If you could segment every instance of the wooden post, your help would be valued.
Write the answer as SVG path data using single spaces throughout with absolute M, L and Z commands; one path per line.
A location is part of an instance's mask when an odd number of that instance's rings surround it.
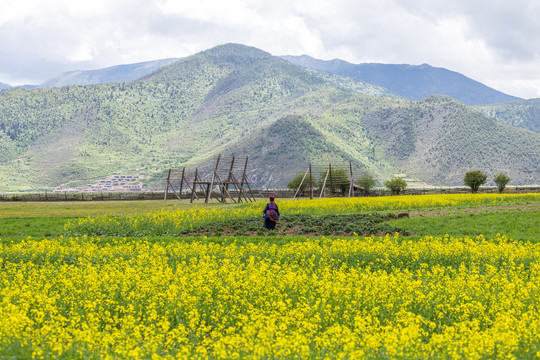
M 193 203 L 194 197 L 195 195 L 196 197 L 195 191 L 196 193 L 196 181 L 198 181 L 198 168 L 196 168 L 195 173 L 195 177 L 192 186 L 192 188 L 191 201 L 189 202 Z
M 309 167 L 310 183 L 310 199 L 313 199 L 313 181 L 312 170 L 312 166 L 310 162 Z
M 330 167 L 326 174 L 322 187 L 321 192 L 319 198 L 319 199 L 322 198 L 323 194 L 324 194 L 326 182 L 329 174 L 330 172 Z
M 184 176 L 184 170 L 182 173 L 185 184 L 186 183 L 188 190 L 192 192 L 191 198 L 195 197 L 197 200 L 199 199 L 195 191 L 193 193 L 195 184 L 193 182 L 192 185 L 191 186 L 186 176 Z M 197 178 L 198 176 L 198 169 L 196 169 L 195 179 L 192 181 L 194 182 L 199 180 Z
M 333 197 L 333 188 L 332 173 L 331 164 L 329 164 L 329 172 L 330 176 L 329 174 L 330 184 L 330 197 Z
M 181 200 L 183 188 L 184 179 L 185 171 L 185 166 L 182 171 L 180 183 L 179 194 L 179 200 Z
M 211 187 L 213 186 L 212 182 L 211 182 L 207 184 L 205 195 L 205 203 L 208 204 L 210 200 L 211 192 Z
M 298 187 L 297 190 L 294 195 L 293 199 L 297 198 L 296 197 L 296 196 L 300 190 L 307 175 L 309 171 L 309 167 L 304 174 L 303 178 L 302 178 L 301 182 Z
M 239 184 L 240 186 L 240 181 L 233 175 L 235 174 L 231 174 L 231 182 L 235 187 L 238 192 L 240 191 Z M 247 199 L 244 194 L 243 196 L 246 202 L 248 202 L 248 199 Z M 231 196 L 231 201 L 232 199 L 235 203 L 237 201 L 233 199 L 232 198 Z M 239 193 L 239 196 L 241 196 L 243 195 Z M 240 200 L 237 202 L 241 202 L 241 197 Z M 230 198 L 230 193 L 229 196 Z
M 239 193 L 238 202 L 241 202 L 241 200 L 243 189 L 244 182 L 246 178 L 246 173 L 248 161 L 249 157 L 247 155 L 246 158 L 245 162 L 242 176 L 239 188 Z
M 220 160 L 221 156 L 221 154 L 219 154 L 216 163 L 216 167 L 215 165 L 214 171 L 212 175 L 212 179 L 208 187 L 207 186 L 207 191 L 206 198 L 205 202 L 208 204 L 210 199 L 213 186 L 216 175 Z
M 350 162 L 350 176 L 351 176 L 349 192 L 349 197 L 351 197 L 351 194 L 354 198 L 354 182 L 353 177 L 352 162 Z
M 229 169 L 227 180 L 226 180 L 224 184 L 222 181 L 222 193 L 221 202 L 224 203 L 226 202 L 225 193 L 227 193 L 231 199 L 233 201 L 234 201 L 230 195 L 228 191 L 229 184 L 231 180 L 233 168 L 234 167 L 235 157 L 233 156 L 232 158 L 231 165 Z
M 226 202 L 225 199 L 225 193 L 231 200 L 231 201 L 235 202 L 235 201 L 230 194 L 228 190 L 228 183 L 223 181 L 220 177 L 217 171 L 215 174 L 215 178 L 216 177 L 218 183 L 221 184 L 221 189 L 222 197 L 220 198 L 216 196 L 216 199 L 221 202 Z
M 228 177 L 227 180 L 228 182 L 231 181 L 233 175 L 232 171 L 233 172 L 234 165 L 235 161 L 235 156 L 232 157 L 231 165 L 229 169 Z
M 171 168 L 170 170 L 169 168 L 168 173 L 167 179 L 165 192 L 164 196 L 164 200 L 167 200 L 168 193 L 169 187 L 170 178 L 171 172 Z

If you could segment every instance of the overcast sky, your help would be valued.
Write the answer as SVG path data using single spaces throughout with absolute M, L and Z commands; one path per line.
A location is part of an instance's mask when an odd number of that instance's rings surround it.
M 424 63 L 453 70 L 508 94 L 525 98 L 540 98 L 540 0 L 299 0 L 17 0 L 0 0 L 0 81 L 11 85 L 38 84 L 64 71 L 97 69 L 116 65 L 175 57 L 185 57 L 218 45 L 231 42 L 254 46 L 275 55 L 306 55 L 325 60 L 337 58 L 356 64 L 367 62 L 419 64 Z

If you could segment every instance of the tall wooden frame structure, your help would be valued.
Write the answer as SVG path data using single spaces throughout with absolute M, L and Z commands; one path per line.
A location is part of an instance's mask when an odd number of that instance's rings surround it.
M 169 189 L 179 201 L 180 200 L 184 189 L 187 188 L 190 190 L 192 190 L 191 182 L 188 179 L 186 175 L 186 168 L 182 168 L 182 171 L 178 173 L 173 171 L 169 168 L 168 173 L 165 183 L 165 187 L 164 200 L 168 199 Z M 176 192 L 174 184 L 179 183 L 178 189 L 178 193 Z M 195 177 L 197 177 L 197 171 L 196 169 Z
M 171 177 L 171 171 L 170 169 L 167 178 L 164 199 L 166 200 L 170 188 L 178 199 L 181 199 L 183 189 L 189 188 L 191 195 L 190 201 L 199 200 L 198 191 L 204 194 L 205 203 L 209 203 L 212 197 L 224 203 L 229 199 L 233 202 L 252 202 L 256 201 L 254 194 L 256 191 L 262 196 L 259 190 L 252 186 L 247 176 L 247 169 L 249 158 L 247 155 L 244 161 L 238 159 L 234 156 L 229 159 L 224 159 L 220 154 L 217 158 L 214 168 L 210 175 L 204 180 L 197 167 L 193 179 L 189 180 L 186 176 L 184 167 L 178 180 L 174 182 L 174 177 Z M 179 191 L 177 195 L 173 183 L 179 183 Z
M 314 199 L 314 193 L 315 189 L 314 184 L 314 177 L 318 177 L 320 178 L 324 177 L 318 198 L 326 197 L 327 189 L 329 187 L 331 197 L 333 194 L 332 190 L 334 186 L 347 185 L 348 189 L 348 197 L 354 196 L 354 185 L 355 173 L 353 170 L 352 162 L 349 162 L 347 178 L 335 178 L 332 174 L 332 163 L 325 165 L 314 165 L 310 163 L 293 197 L 295 199 L 300 192 L 308 174 L 310 199 Z M 344 170 L 346 166 L 334 166 L 334 169 L 338 168 L 339 169 Z

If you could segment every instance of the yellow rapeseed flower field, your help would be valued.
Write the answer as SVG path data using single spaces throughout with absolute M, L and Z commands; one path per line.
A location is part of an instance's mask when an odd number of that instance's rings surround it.
M 119 236 L 174 235 L 191 228 L 219 221 L 228 221 L 235 219 L 257 218 L 261 216 L 265 203 L 257 202 L 221 208 L 204 206 L 196 206 L 184 209 L 155 211 L 131 216 L 103 216 L 83 218 L 70 221 L 65 225 L 66 235 L 100 235 Z M 443 195 L 413 195 L 378 197 L 332 198 L 311 200 L 279 201 L 280 211 L 284 214 L 303 214 L 320 215 L 383 211 L 395 211 L 431 208 L 493 206 L 511 204 L 517 201 L 540 201 L 540 194 L 445 194 Z
M 229 242 L 225 245 L 206 240 L 161 242 L 157 239 L 100 239 L 87 236 L 39 240 L 30 238 L 19 242 L 0 241 L 0 358 L 22 358 L 45 359 L 56 358 L 205 359 L 316 358 L 487 359 L 537 358 L 540 354 L 540 245 L 513 241 L 501 235 L 491 239 L 482 238 L 425 237 L 416 241 L 405 240 L 396 234 L 383 237 L 357 237 L 338 239 L 315 238 L 285 244 Z M 350 207 L 363 206 L 351 200 Z

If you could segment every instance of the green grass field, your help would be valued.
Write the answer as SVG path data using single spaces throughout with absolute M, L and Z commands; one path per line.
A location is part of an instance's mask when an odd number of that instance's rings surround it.
M 513 239 L 540 243 L 540 200 L 523 199 L 525 200 L 513 201 L 511 205 L 487 206 L 485 204 L 460 206 L 432 207 L 424 209 L 411 209 L 408 213 L 410 217 L 395 219 L 394 216 L 403 210 L 374 212 L 381 215 L 376 222 L 369 217 L 375 213 L 369 212 L 359 218 L 359 214 L 323 215 L 311 216 L 307 214 L 294 215 L 282 214 L 282 222 L 271 236 L 287 237 L 306 236 L 340 236 L 353 234 L 354 229 L 350 224 L 366 223 L 364 235 L 399 232 L 406 236 L 417 238 L 428 235 L 437 236 L 449 235 L 458 237 L 483 235 L 489 238 L 501 233 Z M 136 216 L 140 214 L 191 209 L 195 206 L 204 209 L 236 209 L 240 206 L 236 204 L 212 204 L 194 205 L 185 200 L 181 202 L 176 200 L 148 200 L 142 201 L 50 202 L 0 202 L 0 238 L 14 240 L 29 237 L 57 237 L 65 234 L 64 225 L 79 218 L 97 217 L 107 215 L 115 217 Z M 231 222 L 217 220 L 210 223 L 204 223 L 192 230 L 169 235 L 196 236 L 200 235 L 212 237 L 227 236 L 246 237 L 255 236 L 268 238 L 270 234 L 262 228 L 262 219 L 256 215 L 248 218 L 237 219 Z M 282 203 L 287 202 L 295 203 L 285 199 Z M 264 208 L 264 202 L 259 207 Z
M 0 237 L 16 238 L 29 236 L 34 237 L 54 237 L 62 235 L 64 224 L 69 220 L 88 217 L 107 215 L 117 216 L 128 215 L 166 210 L 173 210 L 192 207 L 188 200 L 169 200 L 165 201 L 157 200 L 149 200 L 147 201 L 92 201 L 52 202 L 0 202 Z M 227 205 L 219 204 L 212 204 L 211 207 L 222 207 Z

